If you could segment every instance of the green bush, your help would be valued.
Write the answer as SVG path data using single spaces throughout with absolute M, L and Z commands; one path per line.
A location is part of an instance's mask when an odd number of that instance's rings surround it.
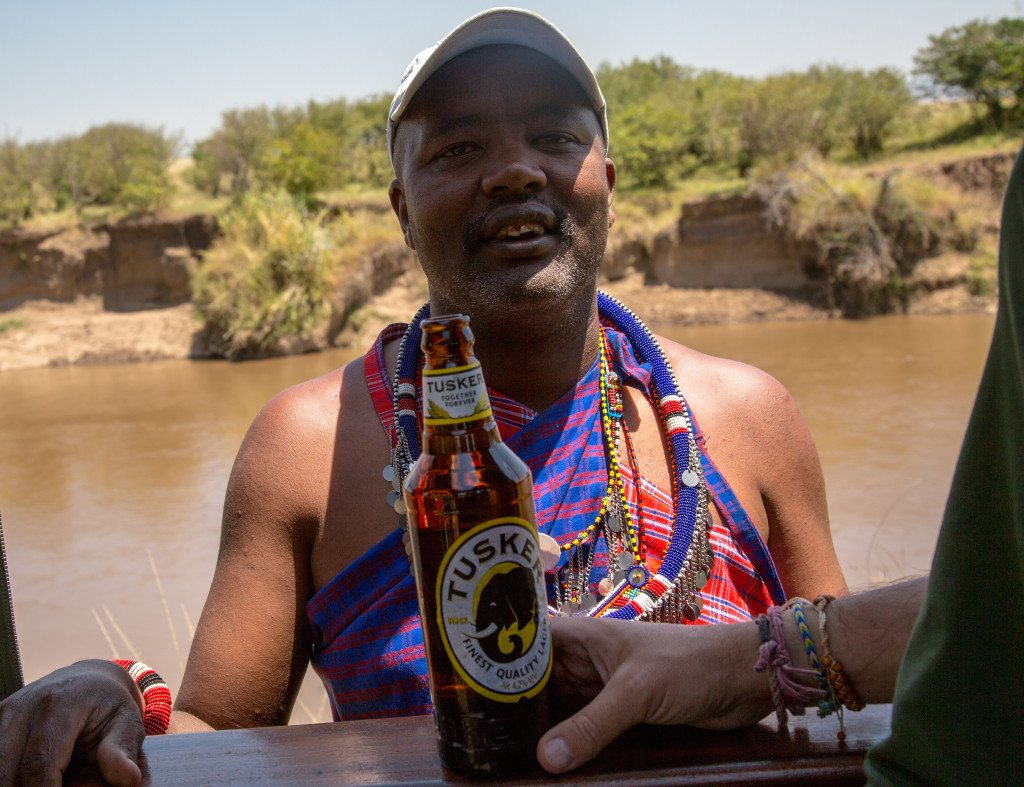
M 223 235 L 206 254 L 203 263 L 193 279 L 193 302 L 204 321 L 215 348 L 229 359 L 276 353 L 288 341 L 312 339 L 323 327 L 330 313 L 331 255 L 337 252 L 336 242 L 320 216 L 310 214 L 287 195 L 248 195 L 225 215 L 221 223 Z
M 997 255 L 995 251 L 985 250 L 972 254 L 967 276 L 967 289 L 973 296 L 991 296 L 996 293 L 998 284 L 997 269 Z

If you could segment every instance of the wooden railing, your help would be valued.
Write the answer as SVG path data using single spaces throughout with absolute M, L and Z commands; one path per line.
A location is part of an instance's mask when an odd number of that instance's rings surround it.
M 357 784 L 466 783 L 441 767 L 437 754 L 434 725 L 430 716 L 149 737 L 144 743 L 143 771 L 148 785 L 238 784 L 251 785 Z M 839 743 L 835 718 L 818 719 L 814 714 L 793 718 L 781 733 L 772 717 L 753 727 L 729 732 L 713 732 L 684 727 L 637 727 L 627 734 L 586 767 L 557 780 L 536 769 L 501 784 L 531 784 L 546 780 L 588 784 L 651 784 L 824 783 L 857 784 L 864 782 L 863 759 L 868 748 L 889 733 L 891 706 L 873 706 L 859 713 L 847 713 L 847 739 Z M 97 784 L 94 772 L 78 771 L 66 781 L 72 784 Z

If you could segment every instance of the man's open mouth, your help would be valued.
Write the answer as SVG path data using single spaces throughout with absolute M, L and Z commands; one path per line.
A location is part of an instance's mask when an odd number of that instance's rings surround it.
M 532 222 L 503 226 L 497 231 L 494 237 L 495 239 L 524 238 L 536 237 L 544 234 L 546 229 L 538 223 Z

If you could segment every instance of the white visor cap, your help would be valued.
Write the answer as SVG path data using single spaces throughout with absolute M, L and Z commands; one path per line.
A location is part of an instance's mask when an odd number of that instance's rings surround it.
M 419 88 L 442 66 L 463 53 L 480 47 L 492 45 L 516 45 L 535 50 L 545 55 L 566 69 L 582 88 L 599 119 L 604 140 L 608 145 L 608 131 L 606 103 L 593 72 L 573 45 L 555 26 L 539 15 L 527 10 L 511 7 L 499 7 L 484 11 L 471 17 L 456 27 L 442 40 L 419 53 L 407 67 L 389 110 L 387 129 L 387 140 L 389 155 L 394 168 L 394 141 L 397 124 Z

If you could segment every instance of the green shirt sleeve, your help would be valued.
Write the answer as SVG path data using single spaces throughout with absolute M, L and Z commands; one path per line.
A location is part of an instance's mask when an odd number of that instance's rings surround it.
M 1015 161 L 1004 202 L 999 251 L 999 301 L 994 336 L 954 476 L 933 562 L 926 601 L 910 642 L 896 683 L 891 736 L 872 749 L 865 764 L 870 784 L 943 783 L 974 784 L 1019 783 L 1024 776 L 1024 488 L 1024 150 Z

